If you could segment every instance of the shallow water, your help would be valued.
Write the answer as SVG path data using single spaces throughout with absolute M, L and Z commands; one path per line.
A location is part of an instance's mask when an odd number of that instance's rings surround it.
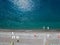
M 49 26 L 51 30 L 52 29 L 59 29 L 60 27 L 60 1 L 58 0 L 0 0 L 0 28 L 14 29 L 42 29 L 44 25 L 45 26 L 47 26 L 45 27 Z

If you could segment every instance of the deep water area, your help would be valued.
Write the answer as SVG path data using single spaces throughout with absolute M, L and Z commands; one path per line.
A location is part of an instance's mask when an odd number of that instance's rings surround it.
M 42 29 L 44 25 L 45 26 L 47 26 L 45 27 L 49 26 L 51 30 L 52 29 L 59 29 L 60 27 L 60 0 L 0 0 L 0 28 L 5 29 Z

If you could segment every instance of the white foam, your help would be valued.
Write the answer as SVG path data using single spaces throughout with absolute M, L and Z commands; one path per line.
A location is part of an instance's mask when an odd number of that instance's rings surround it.
M 34 4 L 32 0 L 11 0 L 9 1 L 13 2 L 13 4 L 17 6 L 21 11 L 29 11 L 33 10 Z

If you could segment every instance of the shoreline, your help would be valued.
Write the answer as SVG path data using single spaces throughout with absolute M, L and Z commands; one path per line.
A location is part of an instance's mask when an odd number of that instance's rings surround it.
M 48 29 L 50 30 L 46 29 L 30 29 L 32 30 L 24 29 L 18 29 L 20 30 L 16 29 L 0 29 L 0 32 L 60 32 L 60 29 Z

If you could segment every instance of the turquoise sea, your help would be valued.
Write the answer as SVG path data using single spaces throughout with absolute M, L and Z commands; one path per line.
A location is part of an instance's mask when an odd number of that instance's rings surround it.
M 3 29 L 42 29 L 44 25 L 45 26 L 47 26 L 45 27 L 49 26 L 51 30 L 52 29 L 60 29 L 60 0 L 0 0 L 0 28 Z

